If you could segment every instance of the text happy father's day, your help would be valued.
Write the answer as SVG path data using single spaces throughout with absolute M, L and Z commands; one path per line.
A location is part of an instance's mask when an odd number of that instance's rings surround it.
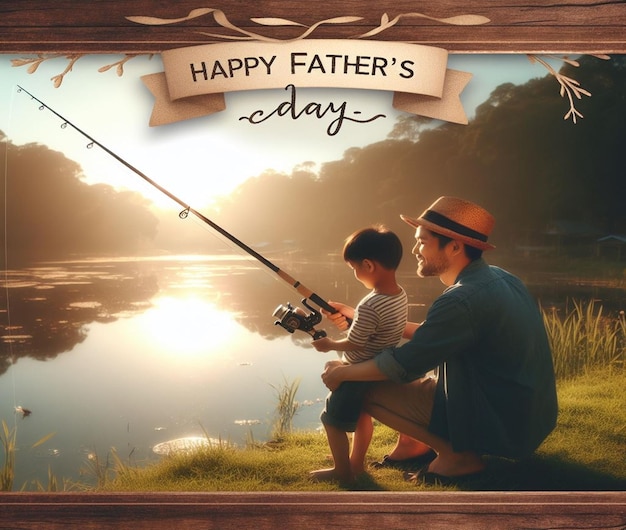
M 288 73 L 293 76 L 307 75 L 340 77 L 345 76 L 353 76 L 384 77 L 396 75 L 405 80 L 415 77 L 414 64 L 411 60 L 361 55 L 331 54 L 313 54 L 305 52 L 292 52 L 288 55 L 289 59 Z M 353 111 L 349 117 L 346 100 L 340 104 L 330 103 L 325 105 L 315 102 L 298 105 L 296 86 L 290 83 L 284 89 L 290 92 L 288 99 L 269 112 L 260 109 L 240 118 L 254 124 L 261 123 L 273 117 L 288 117 L 295 120 L 303 116 L 314 116 L 321 119 L 328 115 L 335 117 L 327 128 L 327 134 L 332 136 L 338 133 L 346 120 L 357 123 L 367 123 L 386 115 L 380 114 L 364 118 L 356 117 L 361 115 L 361 111 Z M 266 76 L 271 76 L 277 59 L 277 55 L 266 56 L 260 55 L 190 63 L 190 71 L 194 83 L 211 82 L 217 80 L 227 80 Z

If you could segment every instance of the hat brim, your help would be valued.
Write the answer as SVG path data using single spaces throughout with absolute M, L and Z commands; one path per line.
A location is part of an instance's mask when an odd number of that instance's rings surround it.
M 451 238 L 463 242 L 463 243 L 481 250 L 491 250 L 497 248 L 493 245 L 484 241 L 466 236 L 440 226 L 422 218 L 412 218 L 401 214 L 400 216 L 403 221 L 415 228 L 421 226 L 431 231 Z

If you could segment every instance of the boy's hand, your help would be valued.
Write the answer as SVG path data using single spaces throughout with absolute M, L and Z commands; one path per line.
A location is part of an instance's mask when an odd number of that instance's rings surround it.
M 331 313 L 323 309 L 322 312 L 339 330 L 344 331 L 349 328 L 348 318 L 353 318 L 354 314 L 354 309 L 344 304 L 336 302 L 330 301 L 329 300 L 329 304 L 338 311 L 335 313 Z
M 312 341 L 311 343 L 316 350 L 320 352 L 328 352 L 334 349 L 333 346 L 333 341 L 327 337 L 325 337 Z

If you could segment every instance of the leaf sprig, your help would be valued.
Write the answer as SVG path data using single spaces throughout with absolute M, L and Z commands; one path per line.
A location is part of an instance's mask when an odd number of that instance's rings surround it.
M 212 15 L 215 22 L 223 28 L 230 30 L 235 34 L 228 35 L 206 32 L 198 32 L 207 37 L 229 41 L 256 41 L 275 42 L 282 41 L 289 42 L 303 39 L 309 36 L 320 26 L 330 24 L 349 24 L 363 20 L 363 17 L 353 16 L 339 16 L 317 22 L 309 26 L 288 19 L 271 17 L 250 18 L 252 22 L 261 26 L 272 27 L 284 26 L 301 27 L 305 30 L 295 38 L 279 39 L 241 28 L 232 23 L 222 10 L 213 8 L 198 8 L 190 11 L 186 16 L 175 18 L 162 18 L 150 16 L 127 16 L 126 20 L 143 25 L 166 25 L 184 22 L 208 15 Z M 372 37 L 390 29 L 406 18 L 421 18 L 446 24 L 457 25 L 478 25 L 490 23 L 490 19 L 479 15 L 467 14 L 444 18 L 437 18 L 416 12 L 400 14 L 391 20 L 386 12 L 382 15 L 378 26 L 352 38 L 361 39 Z M 529 59 L 544 66 L 560 85 L 560 97 L 568 97 L 569 109 L 564 116 L 564 120 L 571 119 L 574 124 L 578 118 L 583 118 L 582 113 L 575 108 L 576 100 L 581 100 L 583 96 L 591 97 L 591 93 L 585 89 L 574 79 L 558 72 L 545 60 L 538 55 L 528 54 Z M 28 66 L 28 73 L 33 74 L 44 61 L 63 56 L 59 55 L 44 56 L 40 54 L 33 58 L 12 59 L 13 67 Z M 133 58 L 144 54 L 127 54 L 120 60 L 97 69 L 101 73 L 114 69 L 119 77 L 123 76 L 125 64 Z M 72 69 L 76 61 L 84 54 L 67 55 L 68 64 L 63 72 L 51 78 L 55 87 L 60 87 L 64 78 Z M 565 56 L 558 59 L 577 68 L 578 62 Z M 608 55 L 593 55 L 602 59 L 609 59 Z M 555 56 L 544 56 L 550 58 Z
M 571 118 L 573 123 L 577 124 L 577 117 L 584 118 L 583 114 L 575 108 L 575 98 L 580 101 L 583 95 L 591 98 L 591 93 L 585 89 L 581 87 L 579 82 L 572 78 L 564 75 L 554 69 L 548 62 L 537 55 L 533 55 L 529 54 L 528 56 L 531 62 L 537 62 L 544 66 L 560 85 L 560 97 L 568 97 L 569 105 L 569 109 L 562 119 L 566 120 Z M 561 60 L 565 63 L 575 67 L 580 67 L 578 61 L 571 59 L 567 56 L 557 57 L 549 55 L 548 58 L 556 58 Z M 606 60 L 610 58 L 608 55 L 592 55 L 598 58 Z
M 273 17 L 258 17 L 249 19 L 255 24 L 268 27 L 288 26 L 305 28 L 303 32 L 296 37 L 287 39 L 279 39 L 266 36 L 256 32 L 240 28 L 231 22 L 222 10 L 213 8 L 198 8 L 190 11 L 186 16 L 175 18 L 162 18 L 150 16 L 126 16 L 127 20 L 138 24 L 155 26 L 181 23 L 208 15 L 212 15 L 216 23 L 222 27 L 230 30 L 235 34 L 227 35 L 208 32 L 198 32 L 207 37 L 229 41 L 244 41 L 287 42 L 304 39 L 309 36 L 321 26 L 331 24 L 348 24 L 361 21 L 364 17 L 354 16 L 339 16 L 317 22 L 309 26 L 288 19 Z M 404 18 L 422 18 L 447 24 L 460 25 L 475 25 L 490 23 L 488 18 L 476 15 L 462 15 L 445 18 L 436 18 L 420 13 L 409 13 L 401 14 L 392 19 L 385 12 L 381 17 L 380 23 L 376 28 L 352 38 L 367 38 L 381 33 L 391 28 Z M 12 59 L 12 66 L 19 67 L 29 65 L 28 73 L 33 74 L 44 61 L 63 56 L 58 54 L 46 56 L 40 54 L 33 58 Z M 125 64 L 133 58 L 144 54 L 126 54 L 122 60 L 101 67 L 97 70 L 101 73 L 114 69 L 119 77 L 123 76 Z M 68 64 L 63 72 L 51 78 L 56 88 L 60 87 L 65 77 L 72 69 L 77 60 L 81 58 L 84 54 L 67 55 Z
M 301 23 L 286 19 L 269 17 L 251 18 L 252 22 L 264 26 L 297 26 L 306 28 L 304 32 L 296 37 L 288 39 L 279 39 L 265 36 L 258 33 L 242 29 L 230 22 L 222 10 L 211 8 L 203 8 L 190 11 L 188 15 L 183 17 L 170 19 L 146 16 L 130 16 L 125 18 L 135 23 L 147 25 L 163 25 L 179 23 L 212 14 L 215 22 L 224 28 L 234 31 L 236 35 L 226 35 L 203 32 L 199 33 L 209 37 L 227 40 L 255 40 L 268 42 L 301 40 L 313 33 L 318 27 L 328 24 L 344 24 L 357 22 L 363 20 L 363 17 L 355 16 L 341 16 L 328 19 L 317 22 L 308 27 Z M 436 18 L 420 13 L 407 13 L 398 15 L 394 19 L 390 19 L 387 13 L 383 13 L 379 26 L 354 38 L 367 38 L 381 33 L 396 25 L 402 18 L 422 18 L 447 24 L 458 25 L 478 25 L 490 22 L 488 18 L 477 15 L 462 15 L 444 18 Z

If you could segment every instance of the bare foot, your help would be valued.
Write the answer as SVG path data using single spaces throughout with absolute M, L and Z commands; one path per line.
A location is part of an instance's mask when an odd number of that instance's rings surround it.
M 431 448 L 427 445 L 419 441 L 404 435 L 400 435 L 395 446 L 389 454 L 388 458 L 399 461 L 416 457 L 427 453 Z
M 452 453 L 444 456 L 440 455 L 432 461 L 428 467 L 428 471 L 437 474 L 448 477 L 455 477 L 477 473 L 484 470 L 485 464 L 481 458 L 474 453 Z
M 316 482 L 326 482 L 339 481 L 340 483 L 347 484 L 354 482 L 354 477 L 350 474 L 346 476 L 339 474 L 335 468 L 326 468 L 328 469 L 323 469 L 311 471 L 309 475 L 312 480 Z
M 352 476 L 356 477 L 362 474 L 366 473 L 365 466 L 364 468 L 364 463 L 360 463 L 351 468 Z

